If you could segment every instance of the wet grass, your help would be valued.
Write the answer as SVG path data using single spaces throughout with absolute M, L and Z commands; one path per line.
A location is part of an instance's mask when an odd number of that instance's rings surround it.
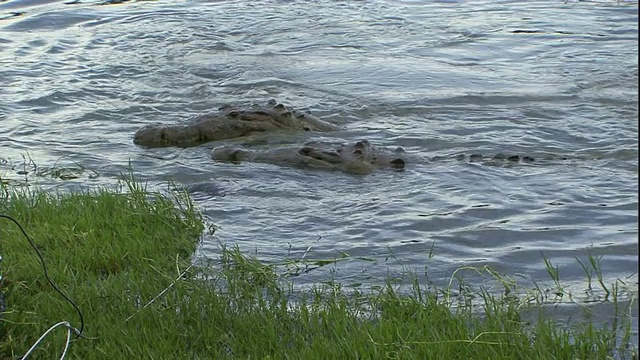
M 188 196 L 180 193 L 150 194 L 133 180 L 125 180 L 120 189 L 70 194 L 54 194 L 31 190 L 3 190 L 0 200 L 0 211 L 17 219 L 32 236 L 46 262 L 48 273 L 60 289 L 76 302 L 85 320 L 46 280 L 40 261 L 18 227 L 5 219 L 0 219 L 1 291 L 7 304 L 0 319 L 0 359 L 15 359 L 24 354 L 52 325 L 66 321 L 83 335 L 72 342 L 65 356 L 75 359 L 202 359 L 221 358 L 254 359 L 581 359 L 637 358 L 634 348 L 628 346 L 632 327 L 623 305 L 634 301 L 619 301 L 620 288 L 608 289 L 607 301 L 620 308 L 615 325 L 598 326 L 589 322 L 557 323 L 543 312 L 545 305 L 571 295 L 562 285 L 557 270 L 550 261 L 544 260 L 557 287 L 550 290 L 543 286 L 521 291 L 513 280 L 488 268 L 461 268 L 453 275 L 448 287 L 426 290 L 415 281 L 399 285 L 390 280 L 386 284 L 366 290 L 345 289 L 331 280 L 305 290 L 294 288 L 292 278 L 349 257 L 345 253 L 333 260 L 299 259 L 269 265 L 234 248 L 220 247 L 220 260 L 208 265 L 193 266 L 192 257 L 205 226 Z M 66 324 L 60 324 L 29 355 L 39 359 L 59 359 L 67 340 Z M 490 287 L 471 287 L 460 277 L 466 272 L 485 275 L 495 284 Z M 592 274 L 598 266 L 598 258 L 581 262 Z M 539 314 L 532 319 L 524 312 Z

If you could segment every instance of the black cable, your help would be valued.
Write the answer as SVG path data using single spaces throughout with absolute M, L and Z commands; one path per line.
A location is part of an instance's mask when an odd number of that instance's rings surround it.
M 29 236 L 21 224 L 17 220 L 10 216 L 4 214 L 0 214 L 0 218 L 5 218 L 11 221 L 17 225 L 36 253 L 41 263 L 43 270 L 44 275 L 52 287 L 66 300 L 74 307 L 77 312 L 79 316 L 81 325 L 79 330 L 74 328 L 72 330 L 76 335 L 75 339 L 81 336 L 84 328 L 84 319 L 81 311 L 74 301 L 73 301 L 64 293 L 60 290 L 53 280 L 49 277 L 45 262 L 45 261 L 39 250 L 33 241 Z

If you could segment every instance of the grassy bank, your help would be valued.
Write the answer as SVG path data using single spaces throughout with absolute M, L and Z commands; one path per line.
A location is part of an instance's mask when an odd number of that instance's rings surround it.
M 550 319 L 541 318 L 531 324 L 522 319 L 523 300 L 512 293 L 499 297 L 483 291 L 476 293 L 481 305 L 451 306 L 450 298 L 442 291 L 422 289 L 416 285 L 407 293 L 398 294 L 391 285 L 366 293 L 345 292 L 338 285 L 318 287 L 306 292 L 294 291 L 275 268 L 243 254 L 236 249 L 221 249 L 220 263 L 214 267 L 200 268 L 191 266 L 191 258 L 203 228 L 201 218 L 187 196 L 148 194 L 132 181 L 124 191 L 104 191 L 60 196 L 41 192 L 3 192 L 0 196 L 0 211 L 17 219 L 36 242 L 46 262 L 48 273 L 62 291 L 78 304 L 84 324 L 76 311 L 47 281 L 37 256 L 17 226 L 0 218 L 0 270 L 4 278 L 2 289 L 7 306 L 0 320 L 0 359 L 12 359 L 23 355 L 49 327 L 61 321 L 67 321 L 83 335 L 71 343 L 67 359 L 201 359 L 224 358 L 255 359 L 605 359 L 611 356 L 632 356 L 632 350 L 624 348 L 617 330 L 597 328 L 588 322 L 572 328 L 560 327 Z M 50 333 L 34 352 L 33 358 L 57 359 L 63 351 L 67 333 L 60 327 Z

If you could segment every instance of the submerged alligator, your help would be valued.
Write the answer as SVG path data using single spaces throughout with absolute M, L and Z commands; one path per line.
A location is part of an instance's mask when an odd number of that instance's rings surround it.
M 398 171 L 403 171 L 407 162 L 422 163 L 439 162 L 447 159 L 492 166 L 510 166 L 520 164 L 529 164 L 540 161 L 567 160 L 567 158 L 546 154 L 539 158 L 527 155 L 520 155 L 499 153 L 491 155 L 485 155 L 476 153 L 447 156 L 423 157 L 413 154 L 407 154 L 401 146 L 392 150 L 375 146 L 366 140 L 360 140 L 348 143 L 310 142 L 301 145 L 293 145 L 264 150 L 251 150 L 238 145 L 225 145 L 214 148 L 211 152 L 211 156 L 214 160 L 226 162 L 239 163 L 243 161 L 265 163 L 286 166 L 335 170 L 356 174 L 368 174 L 377 169 L 390 169 Z
M 250 150 L 240 146 L 228 145 L 215 148 L 211 153 L 212 158 L 219 161 L 237 162 L 246 161 L 269 163 L 278 165 L 340 170 L 345 172 L 357 174 L 368 174 L 377 168 L 386 168 L 401 170 L 405 168 L 405 151 L 400 147 L 392 151 L 372 146 L 367 140 L 361 140 L 353 143 L 339 144 L 312 142 L 307 143 L 302 146 L 289 146 L 266 150 Z
M 232 106 L 221 107 L 217 113 L 206 114 L 194 117 L 186 124 L 165 125 L 161 124 L 148 125 L 141 128 L 134 134 L 134 143 L 146 147 L 188 147 L 197 146 L 210 141 L 232 139 L 259 133 L 297 131 L 314 131 L 323 132 L 340 130 L 337 125 L 321 120 L 310 114 L 287 108 L 274 100 L 270 100 L 266 106 L 255 105 L 250 109 L 243 109 Z
M 287 108 L 271 99 L 266 107 L 255 105 L 250 109 L 243 109 L 231 106 L 220 107 L 219 112 L 197 116 L 185 124 L 166 125 L 160 124 L 148 125 L 139 129 L 134 135 L 134 143 L 147 147 L 191 147 L 218 140 L 234 139 L 258 133 L 296 132 L 309 131 L 326 132 L 340 130 L 337 125 L 321 120 L 310 114 Z M 392 150 L 376 147 L 366 140 L 348 143 L 310 142 L 300 145 L 293 145 L 264 150 L 253 150 L 237 145 L 225 145 L 217 147 L 210 154 L 214 160 L 230 162 L 240 162 L 244 161 L 268 163 L 280 165 L 336 170 L 357 174 L 368 174 L 379 168 L 403 170 L 407 161 L 407 153 L 400 147 Z M 499 154 L 488 156 L 478 154 L 462 154 L 453 156 L 458 160 L 489 165 L 508 165 L 520 163 L 531 163 L 537 160 L 530 156 L 509 155 Z M 442 160 L 451 157 L 416 158 L 411 161 L 428 162 Z M 554 156 L 545 158 L 556 160 L 566 160 L 566 158 Z

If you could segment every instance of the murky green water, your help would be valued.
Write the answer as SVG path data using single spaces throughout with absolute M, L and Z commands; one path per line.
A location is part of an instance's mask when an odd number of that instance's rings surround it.
M 162 187 L 170 179 L 189 188 L 208 219 L 220 227 L 202 246 L 202 255 L 216 257 L 218 241 L 256 251 L 264 259 L 300 258 L 310 246 L 309 258 L 335 258 L 340 252 L 374 261 L 345 261 L 330 269 L 313 271 L 298 278 L 300 284 L 324 280 L 329 274 L 348 283 L 375 284 L 399 266 L 428 274 L 432 281 L 444 283 L 459 266 L 490 266 L 529 283 L 549 279 L 542 260 L 543 255 L 559 267 L 562 280 L 584 286 L 585 276 L 575 257 L 585 260 L 585 249 L 602 256 L 602 268 L 609 284 L 619 277 L 637 289 L 638 244 L 638 6 L 627 2 L 497 1 L 379 1 L 357 2 L 319 1 L 161 1 L 102 6 L 93 1 L 12 1 L 0 2 L 0 156 L 9 162 L 0 165 L 2 179 L 21 179 L 22 155 L 29 154 L 39 166 L 88 168 L 78 179 L 65 181 L 26 175 L 32 181 L 55 187 L 112 185 L 129 164 L 152 186 Z M 228 103 L 264 102 L 273 98 L 342 125 L 345 130 L 334 134 L 306 134 L 268 139 L 271 144 L 329 137 L 351 140 L 365 138 L 380 145 L 404 148 L 410 153 L 443 160 L 409 163 L 406 171 L 357 176 L 260 164 L 226 164 L 212 162 L 207 151 L 219 143 L 188 149 L 142 149 L 132 144 L 132 135 L 139 126 L 154 122 L 178 122 Z M 461 152 L 555 153 L 570 158 L 566 161 L 517 166 L 487 166 L 455 161 L 451 156 Z

